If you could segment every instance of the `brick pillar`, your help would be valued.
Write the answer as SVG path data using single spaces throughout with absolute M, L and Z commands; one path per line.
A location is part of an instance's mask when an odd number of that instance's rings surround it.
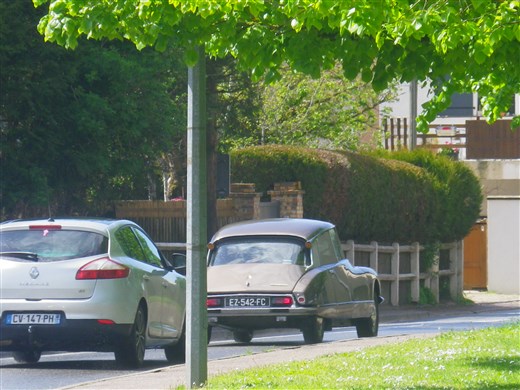
M 301 190 L 301 182 L 286 182 L 282 183 L 278 183 L 274 184 L 274 190 L 267 192 L 271 197 L 271 201 L 280 201 L 280 217 L 285 218 L 303 218 L 303 195 L 306 191 Z
M 259 219 L 259 206 L 261 194 L 255 192 L 255 183 L 231 183 L 231 190 L 229 197 L 233 199 L 235 213 L 238 220 L 242 220 Z

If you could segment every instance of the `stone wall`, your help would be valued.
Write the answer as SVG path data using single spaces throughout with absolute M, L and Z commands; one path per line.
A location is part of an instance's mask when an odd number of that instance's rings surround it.
M 229 197 L 233 199 L 236 216 L 238 220 L 258 219 L 259 213 L 260 213 L 259 208 L 261 193 L 255 192 L 255 183 L 231 183 L 231 190 Z
M 305 192 L 301 188 L 301 182 L 286 182 L 282 183 L 274 183 L 274 189 L 268 192 L 272 201 L 278 201 L 280 205 L 280 217 L 285 218 L 303 218 L 303 196 Z

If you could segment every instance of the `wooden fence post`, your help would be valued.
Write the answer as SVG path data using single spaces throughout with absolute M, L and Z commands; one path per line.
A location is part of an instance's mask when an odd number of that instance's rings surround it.
M 411 254 L 411 273 L 415 275 L 411 283 L 411 302 L 419 302 L 420 296 L 420 260 L 419 262 L 420 256 L 420 246 L 418 242 L 414 242 L 411 246 L 413 248 Z
M 377 273 L 378 271 L 378 253 L 379 249 L 378 247 L 378 243 L 372 240 L 371 245 L 373 247 L 373 251 L 370 252 L 370 267 L 376 271 Z
M 399 247 L 399 243 L 393 243 L 392 247 L 394 249 L 392 253 L 391 264 L 391 270 L 393 278 L 391 285 L 391 303 L 394 307 L 399 305 Z
M 347 241 L 346 252 L 346 257 L 351 263 L 351 264 L 355 265 L 355 244 L 353 240 L 349 240 Z
M 437 303 L 439 303 L 439 266 L 440 254 L 440 250 L 439 248 L 434 256 L 434 261 L 431 267 L 428 271 L 430 275 L 430 289 L 432 292 L 434 296 L 436 304 Z
M 450 296 L 452 300 L 456 301 L 462 297 L 463 285 L 463 240 L 454 243 L 450 250 L 450 269 L 451 273 L 450 278 Z

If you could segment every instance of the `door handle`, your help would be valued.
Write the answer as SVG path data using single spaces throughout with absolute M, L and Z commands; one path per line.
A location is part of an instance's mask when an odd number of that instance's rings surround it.
M 148 281 L 150 280 L 150 277 L 148 275 L 144 275 L 143 278 L 143 280 Z

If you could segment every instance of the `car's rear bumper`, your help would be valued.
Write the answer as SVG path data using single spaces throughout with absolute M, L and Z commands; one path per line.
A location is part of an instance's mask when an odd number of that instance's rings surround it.
M 7 298 L 4 295 L 0 300 L 0 304 L 2 319 L 9 312 L 41 313 L 54 312 L 63 312 L 68 320 L 90 320 L 105 319 L 110 320 L 118 324 L 128 324 L 133 323 L 141 295 L 131 284 L 125 285 L 116 285 L 108 283 L 101 284 L 98 280 L 98 286 L 90 297 L 84 298 L 41 298 L 43 299 Z M 108 279 L 100 282 L 106 282 L 111 280 Z
M 210 326 L 217 326 L 227 328 L 245 328 L 253 330 L 257 329 L 278 328 L 296 328 L 301 329 L 304 325 L 318 314 L 318 310 L 314 307 L 294 307 L 292 308 L 283 308 L 227 309 L 216 309 L 208 310 L 208 321 Z
M 101 324 L 95 320 L 64 320 L 60 325 L 6 325 L 3 317 L 0 326 L 0 350 L 5 351 L 14 351 L 32 349 L 37 349 L 42 351 L 49 350 L 80 351 L 111 351 L 130 334 L 132 324 Z
M 329 326 L 347 326 L 352 324 L 355 319 L 370 317 L 376 310 L 374 301 L 359 301 L 357 302 L 348 302 L 317 306 L 294 306 L 287 308 L 225 308 L 208 309 L 208 322 L 210 326 L 216 326 L 233 329 L 248 329 L 253 330 L 273 328 L 292 328 L 303 329 L 310 323 L 314 322 L 315 317 L 320 317 L 326 320 Z

